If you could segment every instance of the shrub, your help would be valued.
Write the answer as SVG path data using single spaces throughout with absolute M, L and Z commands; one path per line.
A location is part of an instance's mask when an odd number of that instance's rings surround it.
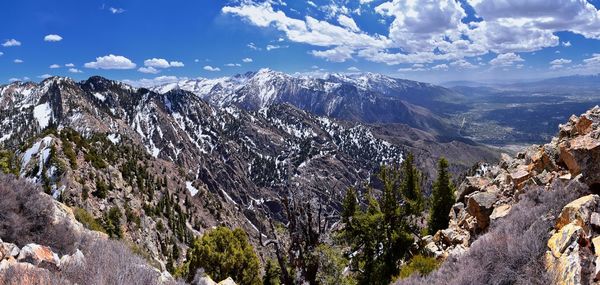
M 553 227 L 554 219 L 549 217 L 556 217 L 567 203 L 580 196 L 588 188 L 575 181 L 565 185 L 557 181 L 552 185 L 550 190 L 546 190 L 542 187 L 527 189 L 525 194 L 519 197 L 520 201 L 514 205 L 507 216 L 491 226 L 490 230 L 474 242 L 467 253 L 457 258 L 450 258 L 436 271 L 425 277 L 415 276 L 399 281 L 396 285 L 411 284 L 552 284 L 551 279 L 545 268 L 543 258 L 547 248 L 548 234 Z
M 281 271 L 277 262 L 271 259 L 270 259 L 266 262 L 264 270 L 265 271 L 262 284 L 265 285 L 280 285 L 280 279 Z
M 0 173 L 12 174 L 17 175 L 19 174 L 18 164 L 19 164 L 17 159 L 13 152 L 5 150 L 1 150 L 0 153 Z
M 61 269 L 64 277 L 74 283 L 79 284 L 159 284 L 158 274 L 152 267 L 148 266 L 142 258 L 132 253 L 130 249 L 121 242 L 113 240 L 91 239 L 84 239 L 82 243 L 81 250 L 85 257 L 85 262 L 79 264 L 75 263 L 71 263 Z
M 97 191 L 93 192 L 93 195 L 101 199 L 105 199 L 107 196 L 109 191 L 109 187 L 101 178 L 97 178 L 99 179 L 96 179 L 96 190 Z
M 240 229 L 231 230 L 224 227 L 219 227 L 204 234 L 201 238 L 196 240 L 189 252 L 188 275 L 188 280 L 192 280 L 197 269 L 203 268 L 208 275 L 215 280 L 222 280 L 231 277 L 239 284 L 244 285 L 257 284 L 261 283 L 260 275 L 259 260 L 253 248 L 248 241 L 247 233 Z
M 88 212 L 85 210 L 81 208 L 74 208 L 73 210 L 76 220 L 83 224 L 86 228 L 91 230 L 100 232 L 107 233 L 106 229 Z
M 20 246 L 30 243 L 34 243 L 43 244 L 51 247 L 58 252 L 68 252 L 72 251 L 78 238 L 69 227 L 66 223 L 53 224 L 54 208 L 53 202 L 51 197 L 42 193 L 40 188 L 29 182 L 18 179 L 14 176 L 0 174 L 0 237 L 3 241 L 14 243 Z
M 434 258 L 421 255 L 416 255 L 405 265 L 401 268 L 399 277 L 403 279 L 413 275 L 413 274 L 417 273 L 421 276 L 427 275 L 433 271 L 439 266 L 439 262 Z
M 124 236 L 121 227 L 121 220 L 123 215 L 118 206 L 113 206 L 105 215 L 103 219 L 104 223 L 104 227 L 106 231 L 111 238 L 116 238 L 120 239 Z

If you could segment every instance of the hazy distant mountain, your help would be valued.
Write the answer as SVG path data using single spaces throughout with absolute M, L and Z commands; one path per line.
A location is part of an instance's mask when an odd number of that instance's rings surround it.
M 515 84 L 511 86 L 534 88 L 562 87 L 573 88 L 600 88 L 600 74 L 596 74 L 592 75 L 576 75 L 560 77 L 552 78 L 526 83 Z

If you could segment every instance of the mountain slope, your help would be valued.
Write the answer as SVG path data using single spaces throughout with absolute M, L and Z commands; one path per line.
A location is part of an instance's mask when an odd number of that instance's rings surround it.
M 326 207 L 335 212 L 340 206 L 341 197 L 349 186 L 369 180 L 382 163 L 400 162 L 408 150 L 416 153 L 418 166 L 433 177 L 430 167 L 446 148 L 463 150 L 449 153 L 457 171 L 463 171 L 481 159 L 494 160 L 494 152 L 464 143 L 438 143 L 430 136 L 404 125 L 390 128 L 337 121 L 314 115 L 288 104 L 276 104 L 253 111 L 246 111 L 235 106 L 215 107 L 192 93 L 179 89 L 174 89 L 161 94 L 142 88 L 138 89 L 97 76 L 79 83 L 67 78 L 53 77 L 38 84 L 17 82 L 0 88 L 0 166 L 41 186 L 48 194 L 72 207 L 80 208 L 99 221 L 109 235 L 131 241 L 149 255 L 160 269 L 169 269 L 169 264 L 179 264 L 186 255 L 170 253 L 174 246 L 185 252 L 193 238 L 213 226 L 242 227 L 256 242 L 258 230 L 264 226 L 265 213 L 282 220 L 280 199 L 296 191 L 323 198 Z M 476 151 L 477 155 L 464 159 L 462 152 Z M 432 153 L 425 149 L 434 144 L 437 149 Z
M 448 107 L 454 109 L 461 108 L 459 104 L 463 98 L 459 94 L 447 89 L 429 84 L 393 78 L 371 73 L 346 75 L 342 74 L 330 74 L 322 78 L 306 77 L 296 77 L 267 69 L 262 69 L 257 72 L 251 72 L 229 78 L 186 80 L 152 88 L 160 94 L 175 89 L 181 89 L 192 92 L 215 106 L 221 107 L 234 105 L 249 110 L 257 110 L 274 104 L 287 103 L 312 113 L 341 119 L 371 123 L 401 123 L 439 135 L 454 136 L 456 132 L 444 120 L 429 110 L 438 111 Z

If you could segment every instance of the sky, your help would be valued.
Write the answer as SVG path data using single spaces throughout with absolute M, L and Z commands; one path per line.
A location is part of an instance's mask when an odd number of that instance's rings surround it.
M 228 76 L 267 68 L 288 73 L 319 76 L 331 72 L 374 72 L 396 77 L 436 83 L 457 80 L 494 81 L 543 78 L 579 74 L 597 74 L 600 69 L 600 0 L 265 0 L 228 1 L 224 0 L 129 0 L 125 1 L 67 0 L 21 0 L 0 2 L 0 84 L 16 81 L 39 81 L 52 75 L 67 76 L 80 80 L 99 75 L 137 85 L 154 85 L 187 78 Z

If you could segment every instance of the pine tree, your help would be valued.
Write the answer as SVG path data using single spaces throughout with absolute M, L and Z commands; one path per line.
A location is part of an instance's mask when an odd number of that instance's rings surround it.
M 411 214 L 416 214 L 420 213 L 423 209 L 424 205 L 424 200 L 423 195 L 421 191 L 420 185 L 421 181 L 421 174 L 419 170 L 415 167 L 414 162 L 414 157 L 410 152 L 402 163 L 402 173 L 403 177 L 401 189 L 402 193 L 401 193 L 405 200 L 407 204 L 405 209 Z
M 350 246 L 350 251 L 353 255 L 350 267 L 354 272 L 360 272 L 358 278 L 359 284 L 389 284 L 394 276 L 399 273 L 397 265 L 399 261 L 406 257 L 409 249 L 413 242 L 413 234 L 418 227 L 414 216 L 420 216 L 423 206 L 423 197 L 419 186 L 421 174 L 413 165 L 413 158 L 410 154 L 400 168 L 383 166 L 378 175 L 382 193 L 377 200 L 373 194 L 371 188 L 367 188 L 366 201 L 367 207 L 363 210 L 346 201 L 353 193 L 347 194 L 344 203 L 344 216 L 353 213 L 350 226 L 346 225 L 342 236 Z M 347 206 L 356 207 L 355 209 L 346 209 Z
M 448 163 L 445 158 L 441 158 L 438 163 L 438 177 L 433 186 L 433 190 L 431 200 L 431 209 L 428 224 L 428 230 L 429 234 L 435 234 L 438 230 L 443 229 L 448 227 L 449 219 L 449 213 L 455 201 L 454 185 L 452 183 L 450 175 L 448 171 Z
M 350 219 L 350 217 L 354 216 L 358 208 L 357 198 L 356 191 L 354 188 L 349 188 L 347 191 L 343 201 L 342 221 L 346 223 L 348 223 Z

